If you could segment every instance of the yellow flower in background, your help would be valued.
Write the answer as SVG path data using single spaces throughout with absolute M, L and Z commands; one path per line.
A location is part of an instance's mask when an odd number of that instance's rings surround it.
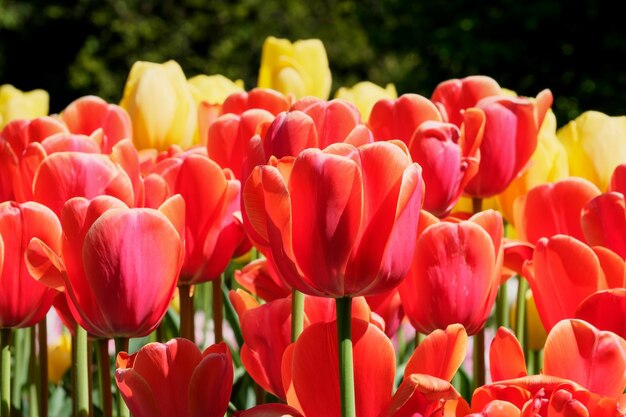
M 38 89 L 27 92 L 22 91 L 9 84 L 0 85 L 0 130 L 9 122 L 16 119 L 31 119 L 48 115 L 49 107 L 49 94 L 44 90 Z
M 48 378 L 50 382 L 57 384 L 61 381 L 66 371 L 70 368 L 72 360 L 71 357 L 71 337 L 66 333 L 62 333 L 54 343 L 48 345 Z
M 335 98 L 343 99 L 352 103 L 358 108 L 362 116 L 363 120 L 367 121 L 374 104 L 381 99 L 397 99 L 397 92 L 394 84 L 389 84 L 384 88 L 381 87 L 369 81 L 365 81 L 355 84 L 352 88 L 342 87 L 335 93 Z
M 470 197 L 462 196 L 452 210 L 452 213 L 457 213 L 461 212 L 466 213 L 473 213 L 473 199 Z M 491 197 L 482 199 L 482 211 L 488 210 L 490 209 L 494 210 L 499 211 L 499 206 L 496 197 Z
M 620 164 L 626 162 L 626 120 L 626 116 L 611 117 L 605 114 L 595 111 L 587 111 L 557 131 L 558 138 L 565 147 L 568 155 L 570 175 L 583 177 L 591 181 L 603 191 L 607 191 L 614 168 Z
M 133 64 L 124 88 L 123 97 L 120 104 L 130 115 L 133 126 L 133 140 L 137 149 L 155 148 L 159 150 L 165 150 L 171 145 L 176 144 L 186 149 L 192 145 L 197 124 L 196 105 L 185 76 L 181 67 L 177 62 L 171 60 L 163 64 L 139 61 Z
M 191 92 L 197 106 L 203 101 L 204 101 L 210 104 L 222 104 L 229 95 L 235 92 L 244 91 L 244 87 L 243 80 L 239 80 L 233 81 L 224 76 L 219 74 L 213 75 L 206 75 L 202 74 L 193 77 L 188 80 Z
M 547 333 L 540 319 L 531 289 L 528 289 L 525 295 L 526 305 L 526 324 L 528 339 L 528 347 L 532 350 L 538 350 L 543 349 L 547 337 Z M 516 311 L 517 313 L 516 303 L 512 303 L 510 311 L 510 317 L 509 315 L 512 330 L 515 331 L 516 325 Z
M 332 79 L 327 56 L 323 43 L 318 39 L 299 40 L 293 43 L 286 39 L 280 39 L 270 36 L 265 41 L 263 45 L 258 81 L 258 88 L 272 88 L 284 94 L 292 93 L 298 99 L 305 96 L 313 96 L 328 100 L 330 92 Z
M 530 189 L 538 185 L 549 182 L 555 182 L 567 177 L 569 174 L 567 154 L 565 148 L 557 138 L 556 133 L 557 122 L 553 111 L 549 110 L 539 131 L 537 147 L 530 160 L 526 169 L 501 193 L 497 196 L 498 204 L 505 219 L 512 223 L 513 221 L 513 202 L 519 197 L 527 194 Z

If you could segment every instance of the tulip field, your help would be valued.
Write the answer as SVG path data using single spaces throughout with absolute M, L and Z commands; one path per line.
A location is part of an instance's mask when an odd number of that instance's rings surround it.
M 530 97 L 520 96 L 485 74 L 441 81 L 428 97 L 366 82 L 339 89 L 331 100 L 331 70 L 323 43 L 316 39 L 290 41 L 269 36 L 263 46 L 257 85 L 251 89 L 220 75 L 187 77 L 178 62 L 137 62 L 130 68 L 119 104 L 94 96 L 79 97 L 57 114 L 48 114 L 49 95 L 43 90 L 24 92 L 6 83 L 0 91 L 0 416 L 159 417 L 299 417 L 626 416 L 626 116 L 610 116 L 589 109 L 574 120 L 557 122 L 551 108 L 556 98 L 549 86 Z

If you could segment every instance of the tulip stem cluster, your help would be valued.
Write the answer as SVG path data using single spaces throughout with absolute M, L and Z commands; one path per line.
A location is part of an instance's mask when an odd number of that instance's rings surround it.
M 38 342 L 39 350 L 39 379 L 40 383 L 39 388 L 39 414 L 43 416 L 48 416 L 48 362 L 47 339 L 47 321 L 45 317 L 37 325 Z M 34 355 L 34 351 L 30 355 Z
M 89 414 L 90 405 L 89 404 L 89 372 L 88 349 L 87 331 L 80 326 L 76 326 L 76 332 L 75 336 L 76 340 L 76 360 L 75 364 L 76 370 L 76 383 L 75 387 L 77 406 L 77 413 L 78 417 L 87 417 Z
M 291 337 L 292 343 L 296 341 L 303 330 L 304 314 L 304 294 L 296 290 L 292 290 L 292 310 L 291 333 Z
M 0 337 L 1 351 L 2 349 L 1 358 L 1 390 L 0 417 L 6 417 L 10 416 L 11 388 L 10 390 L 11 378 L 11 336 L 12 330 L 8 328 L 2 328 Z
M 484 329 L 482 329 L 474 335 L 474 363 L 475 367 L 474 372 L 474 387 L 476 388 L 484 385 L 486 381 L 485 372 L 486 365 L 485 362 L 485 338 Z
M 191 287 L 188 285 L 181 285 L 177 288 L 179 288 L 180 305 L 180 336 L 193 341 L 193 326 L 192 322 L 193 312 L 193 299 L 191 295 Z
M 508 310 L 508 304 L 507 299 L 508 295 L 507 286 L 505 282 L 499 287 L 498 295 L 496 301 L 496 319 L 497 327 L 509 327 L 507 318 Z
M 528 287 L 528 281 L 519 275 L 518 278 L 517 309 L 516 316 L 516 325 L 515 330 L 516 336 L 521 346 L 525 347 L 527 345 L 525 336 L 526 322 L 525 324 L 526 312 L 526 302 L 525 295 L 527 291 Z
M 130 412 L 128 408 L 125 403 L 120 390 L 118 388 L 117 395 L 117 406 L 118 412 L 117 417 L 130 417 Z M 119 337 L 121 338 L 115 338 L 116 355 L 122 352 L 129 352 L 129 338 Z
M 26 341 L 29 345 L 29 361 L 28 390 L 29 412 L 29 417 L 36 417 L 40 415 L 45 415 L 39 413 L 39 408 L 38 399 L 39 391 L 37 385 L 37 359 L 35 354 L 36 350 L 37 331 L 35 326 L 33 326 L 29 329 L 28 340 Z M 18 399 L 13 401 L 14 407 L 18 409 L 21 405 L 21 399 L 18 394 Z M 15 361 L 17 362 L 20 349 L 16 349 Z M 18 384 L 14 384 L 13 387 L 18 387 Z M 14 393 L 19 390 L 13 389 Z
M 342 417 L 355 417 L 355 392 L 354 383 L 353 354 L 351 332 L 352 328 L 351 324 L 352 298 L 348 297 L 336 298 L 336 310 L 337 320 L 339 364 L 340 389 L 341 403 L 341 413 Z

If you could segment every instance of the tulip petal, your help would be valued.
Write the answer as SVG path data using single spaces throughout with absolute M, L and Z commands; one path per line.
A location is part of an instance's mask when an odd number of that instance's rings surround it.
M 626 340 L 626 324 L 624 320 L 626 316 L 626 289 L 622 288 L 618 288 L 595 293 L 586 298 L 576 309 L 575 318 L 583 320 L 591 324 L 600 330 L 606 330 L 617 334 Z
M 527 375 L 526 365 L 523 350 L 515 336 L 511 331 L 504 327 L 500 327 L 497 332 L 495 337 L 492 342 L 490 347 L 489 354 L 491 378 L 493 382 L 509 379 L 519 378 Z
M 248 410 L 234 413 L 234 417 L 303 417 L 303 415 L 293 408 L 287 405 L 283 404 L 275 403 L 270 404 L 265 404 L 254 407 Z
M 159 417 L 167 415 L 161 413 L 162 409 L 157 404 L 156 398 L 153 393 L 152 386 L 138 373 L 131 369 L 118 369 L 115 373 L 115 377 L 117 385 L 125 402 L 133 416 L 138 417 Z
M 25 260 L 29 272 L 36 280 L 45 285 L 58 291 L 64 291 L 66 284 L 63 275 L 65 268 L 61 259 L 54 251 L 38 238 L 32 238 L 25 253 Z M 0 259 L 0 264 L 2 264 L 2 259 Z
M 449 382 L 430 375 L 412 374 L 405 378 L 395 394 L 385 412 L 380 414 L 381 416 L 396 417 L 412 417 L 417 415 L 428 416 L 437 415 L 442 412 L 446 402 L 449 400 L 456 400 L 462 397 L 460 395 Z
M 210 346 L 203 354 L 204 357 L 196 367 L 189 381 L 189 417 L 223 417 L 226 412 L 231 394 L 233 383 L 233 367 L 231 355 L 229 347 L 223 342 L 219 344 Z
M 321 416 L 328 417 L 340 416 L 339 370 L 337 360 L 338 345 L 336 323 L 314 323 L 302 333 L 294 347 L 292 373 L 295 390 L 304 414 L 311 417 Z M 377 417 L 380 411 L 390 401 L 395 369 L 395 355 L 391 343 L 384 333 L 372 325 L 360 320 L 352 320 L 352 333 L 354 364 L 354 383 L 357 415 L 361 417 Z
M 581 320 L 563 320 L 556 325 L 549 334 L 544 348 L 544 372 L 547 374 L 569 379 L 578 383 L 593 392 L 617 399 L 623 392 L 626 387 L 626 341 L 612 332 L 600 331 L 591 325 Z
M 599 245 L 610 249 L 619 254 L 622 258 L 626 258 L 626 205 L 623 194 L 613 192 L 600 195 L 587 203 L 582 211 L 580 220 L 583 232 L 587 242 L 591 246 Z
M 421 342 L 409 359 L 405 368 L 405 375 L 416 374 L 425 374 L 450 382 L 454 376 L 465 357 L 467 345 L 467 334 L 464 328 L 459 324 L 451 324 L 445 330 L 437 329 L 427 336 L 425 340 Z

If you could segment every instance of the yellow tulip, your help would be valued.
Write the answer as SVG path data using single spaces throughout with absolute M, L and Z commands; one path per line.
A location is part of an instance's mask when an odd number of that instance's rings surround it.
M 170 145 L 176 144 L 186 149 L 192 145 L 197 124 L 196 105 L 182 69 L 179 64 L 174 61 L 169 61 L 163 64 L 138 61 L 132 67 L 125 85 L 123 96 L 120 104 L 130 115 L 133 125 L 133 140 L 137 149 L 154 148 L 165 151 Z
M 540 319 L 531 289 L 528 289 L 525 295 L 526 305 L 526 327 L 528 338 L 528 347 L 532 350 L 538 350 L 543 349 L 547 337 L 547 333 Z M 510 311 L 510 321 L 512 330 L 515 331 L 516 315 L 517 310 L 516 303 L 512 303 Z
M 516 199 L 521 196 L 527 194 L 530 189 L 538 185 L 549 182 L 555 182 L 568 176 L 569 174 L 567 155 L 565 148 L 558 139 L 556 135 L 556 129 L 557 123 L 556 118 L 552 110 L 549 110 L 539 131 L 537 147 L 530 160 L 526 169 L 501 193 L 497 196 L 498 204 L 505 219 L 512 223 L 513 221 L 513 204 Z
M 66 333 L 62 333 L 54 343 L 48 345 L 48 377 L 49 381 L 55 384 L 59 384 L 66 371 L 70 368 L 72 360 L 71 357 L 71 341 L 70 336 Z
M 389 84 L 384 88 L 381 87 L 369 81 L 364 81 L 356 84 L 350 88 L 342 87 L 335 93 L 335 98 L 343 99 L 352 103 L 358 108 L 364 120 L 367 121 L 374 104 L 381 99 L 397 99 L 397 92 L 394 84 Z
M 263 44 L 261 62 L 258 80 L 258 87 L 274 89 L 284 94 L 292 93 L 297 99 L 306 96 L 313 96 L 328 100 L 332 80 L 326 51 L 322 42 L 318 39 L 299 40 L 293 43 L 286 39 L 280 39 L 273 37 L 268 37 Z
M 603 191 L 607 191 L 613 171 L 618 165 L 626 162 L 626 147 L 623 143 L 626 139 L 626 116 L 611 117 L 605 114 L 595 111 L 587 111 L 560 129 L 556 134 L 565 147 L 568 155 L 570 175 L 583 177 L 594 183 Z
M 472 197 L 462 196 L 452 210 L 452 213 L 456 213 L 460 212 L 467 213 L 473 213 L 473 201 Z M 482 199 L 482 211 L 488 210 L 490 209 L 494 210 L 499 211 L 499 208 L 497 200 L 495 197 L 490 197 Z
M 236 92 L 244 91 L 244 87 L 243 80 L 232 81 L 223 75 L 217 74 L 215 75 L 198 75 L 191 78 L 188 81 L 192 94 L 196 104 L 197 105 L 204 101 L 210 104 L 222 104 L 229 95 Z
M 49 110 L 49 94 L 44 90 L 38 89 L 27 92 L 23 92 L 10 84 L 0 85 L 0 130 L 9 122 L 16 119 L 30 119 L 47 115 Z

